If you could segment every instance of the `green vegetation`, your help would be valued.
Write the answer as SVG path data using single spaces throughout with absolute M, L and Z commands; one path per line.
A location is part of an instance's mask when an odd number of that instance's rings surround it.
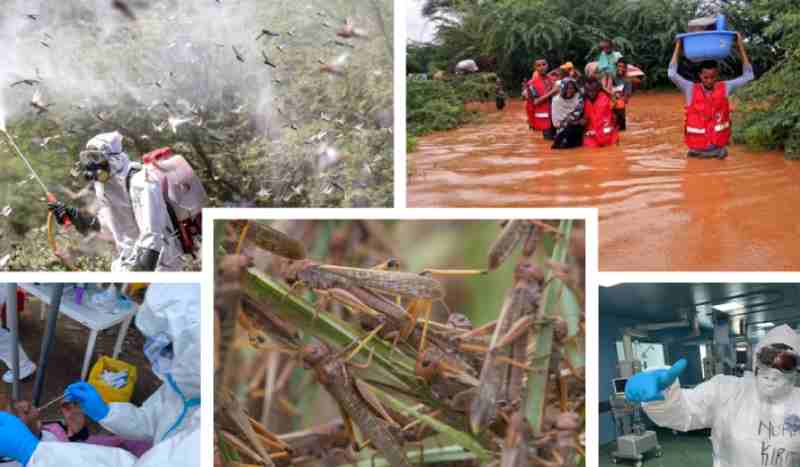
M 472 101 L 482 101 L 494 98 L 496 74 L 492 73 L 475 73 L 477 74 L 451 76 L 444 80 L 431 80 L 421 81 L 411 80 L 407 82 L 407 138 L 411 138 L 435 131 L 446 130 L 474 120 L 478 116 L 477 112 L 470 111 L 465 108 L 464 103 Z M 415 147 L 415 140 L 407 140 L 407 146 Z
M 610 38 L 629 61 L 642 69 L 647 75 L 641 86 L 652 88 L 674 88 L 668 79 L 666 71 L 674 46 L 675 35 L 686 31 L 688 21 L 693 18 L 721 13 L 726 14 L 728 29 L 742 32 L 758 80 L 737 93 L 742 102 L 736 113 L 736 140 L 759 148 L 784 148 L 787 157 L 800 158 L 800 96 L 793 82 L 800 70 L 800 4 L 794 0 L 637 0 L 599 0 L 588 3 L 583 0 L 546 1 L 542 0 L 428 0 L 422 14 L 436 19 L 439 26 L 434 42 L 430 44 L 409 44 L 406 70 L 410 73 L 433 73 L 449 69 L 459 60 L 482 57 L 496 59 L 496 73 L 504 80 L 508 93 L 517 93 L 520 82 L 530 77 L 534 58 L 546 58 L 552 67 L 570 60 L 580 70 L 598 54 L 597 45 L 602 38 Z M 723 80 L 741 74 L 741 61 L 735 56 L 725 61 L 721 67 Z M 685 76 L 694 76 L 697 66 L 682 60 L 680 72 Z M 451 115 L 429 118 L 451 120 Z
M 41 18 L 34 22 L 12 8 L 0 21 L 0 39 L 14 46 L 0 61 L 0 119 L 6 118 L 9 131 L 53 193 L 76 206 L 94 208 L 96 199 L 90 189 L 74 201 L 70 193 L 81 193 L 87 184 L 69 173 L 81 148 L 95 134 L 118 130 L 125 136 L 124 148 L 132 160 L 139 161 L 144 153 L 169 145 L 186 158 L 203 182 L 211 207 L 385 207 L 393 205 L 392 36 L 393 12 L 391 0 L 330 0 L 321 4 L 293 0 L 222 2 L 184 2 L 163 0 L 133 7 L 137 20 L 127 21 L 106 3 L 54 2 L 42 7 Z M 6 241 L 0 247 L 0 259 L 11 253 L 9 244 L 21 245 L 39 236 L 24 236 L 44 225 L 48 213 L 43 194 L 22 162 L 0 134 L 0 207 L 11 207 L 13 215 L 0 218 L 0 232 Z M 54 258 L 21 258 L 18 250 L 7 267 L 28 270 Z M 35 90 L 40 91 L 49 111 L 38 114 L 29 104 Z M 340 37 L 347 18 L 364 37 Z M 41 83 L 8 85 L 22 78 L 37 78 Z M 25 251 L 48 251 L 47 245 L 36 243 Z M 101 255 L 107 256 L 113 245 L 104 241 Z M 54 38 L 45 47 L 43 37 Z M 272 35 L 260 34 L 267 27 Z
M 763 32 L 783 54 L 779 63 L 746 88 L 739 94 L 740 104 L 736 113 L 739 117 L 734 123 L 734 140 L 754 147 L 768 149 L 783 149 L 786 159 L 800 159 L 800 89 L 795 85 L 800 74 L 800 4 L 792 0 L 773 1 L 760 0 L 753 3 L 753 10 L 748 14 L 768 19 L 769 25 Z

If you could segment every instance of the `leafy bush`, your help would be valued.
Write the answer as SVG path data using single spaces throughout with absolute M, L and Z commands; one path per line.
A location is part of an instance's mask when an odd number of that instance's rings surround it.
M 469 101 L 484 100 L 494 97 L 496 75 L 492 73 L 477 73 L 469 75 L 452 76 L 445 80 L 407 81 L 407 131 L 410 136 L 419 136 L 430 132 L 451 129 L 476 118 L 476 113 L 465 109 L 464 103 Z M 408 143 L 415 146 L 416 141 Z
M 734 128 L 734 140 L 756 148 L 773 149 L 783 149 L 786 159 L 800 159 L 800 91 L 795 84 L 800 72 L 800 4 L 792 0 L 769 1 L 765 0 L 758 0 L 752 3 L 752 16 L 759 16 L 770 23 L 764 30 L 764 34 L 783 54 L 779 63 L 760 78 L 737 93 L 740 101 Z

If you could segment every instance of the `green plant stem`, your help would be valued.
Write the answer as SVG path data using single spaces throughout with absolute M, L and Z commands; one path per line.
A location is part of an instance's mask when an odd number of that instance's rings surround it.
M 451 462 L 475 459 L 475 454 L 465 450 L 460 446 L 457 445 L 440 448 L 426 449 L 419 451 L 411 451 L 407 453 L 408 461 L 429 464 L 435 464 L 445 462 Z M 357 467 L 392 467 L 384 458 L 372 457 L 365 459 L 358 462 Z
M 360 332 L 330 314 L 320 312 L 307 302 L 255 268 L 251 268 L 246 275 L 244 282 L 245 293 L 263 303 L 272 304 L 270 311 L 283 320 L 291 323 L 308 334 L 339 346 L 345 347 L 362 338 L 366 333 Z M 393 354 L 390 346 L 380 339 L 373 339 L 364 346 L 362 353 L 374 351 L 373 361 L 380 366 L 399 384 L 413 389 L 418 386 L 414 375 L 415 363 L 411 358 L 397 352 Z
M 474 454 L 480 460 L 484 463 L 490 459 L 491 455 L 480 443 L 473 435 L 453 428 L 431 416 L 422 413 L 412 407 L 393 397 L 386 392 L 378 388 L 373 388 L 377 396 L 397 410 L 407 416 L 412 416 L 424 423 L 451 440 Z
M 552 323 L 544 323 L 535 338 L 536 342 L 536 354 L 542 356 L 532 361 L 528 379 L 528 391 L 526 414 L 528 420 L 536 433 L 541 431 L 547 395 L 547 384 L 549 376 L 550 355 L 552 351 L 554 328 Z M 546 275 L 547 286 L 544 295 L 544 301 L 543 318 L 555 318 L 560 312 L 559 302 L 561 298 L 561 292 L 564 286 L 560 279 L 555 278 L 552 271 L 548 271 Z M 571 236 L 572 220 L 561 220 L 559 227 L 559 236 L 551 257 L 554 262 L 564 263 L 567 253 Z

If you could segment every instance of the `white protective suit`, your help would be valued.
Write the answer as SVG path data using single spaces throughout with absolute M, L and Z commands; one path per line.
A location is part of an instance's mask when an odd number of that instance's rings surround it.
M 126 403 L 110 403 L 108 415 L 99 422 L 103 427 L 120 436 L 132 439 L 151 440 L 156 444 L 139 459 L 122 449 L 78 443 L 40 442 L 26 467 L 199 467 L 201 455 L 201 419 L 200 402 L 201 376 L 200 286 L 196 284 L 153 284 L 149 289 L 144 303 L 136 316 L 136 326 L 149 338 L 165 334 L 171 340 L 174 354 L 171 367 L 165 375 L 158 374 L 165 382 L 139 407 Z
M 12 361 L 12 340 L 11 331 L 0 327 L 0 359 L 9 370 L 3 376 L 5 382 L 10 382 Z M 23 379 L 31 375 L 35 371 L 36 366 L 30 359 L 22 347 L 21 342 L 18 342 L 20 378 Z M 7 293 L 7 285 L 0 282 L 0 308 L 6 303 Z
M 161 252 L 156 271 L 179 271 L 183 269 L 182 249 L 170 218 L 160 184 L 152 177 L 148 177 L 145 169 L 139 163 L 131 162 L 122 147 L 122 135 L 118 132 L 96 135 L 87 144 L 87 149 L 101 150 L 108 153 L 112 173 L 110 179 L 104 183 L 94 182 L 95 193 L 100 204 L 98 216 L 102 224 L 108 227 L 112 233 L 118 250 L 118 255 L 112 263 L 112 272 L 129 271 L 134 266 L 139 250 L 144 248 Z M 131 171 L 135 172 L 127 180 Z
M 800 390 L 789 383 L 774 400 L 765 397 L 757 382 L 757 377 L 741 378 L 723 375 L 718 375 L 692 389 L 682 389 L 677 381 L 664 392 L 665 401 L 643 403 L 644 410 L 653 421 L 659 425 L 681 431 L 711 428 L 714 467 L 800 466 Z M 783 325 L 773 329 L 759 342 L 754 355 L 764 346 L 776 343 L 786 344 L 797 351 L 800 347 L 800 338 L 789 326 Z

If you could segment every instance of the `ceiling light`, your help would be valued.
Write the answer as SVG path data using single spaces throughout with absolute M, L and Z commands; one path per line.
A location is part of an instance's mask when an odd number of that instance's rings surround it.
M 765 322 L 761 323 L 756 323 L 752 325 L 757 328 L 761 328 L 774 327 L 775 325 L 775 323 L 771 322 Z
M 728 312 L 739 309 L 744 307 L 740 303 L 736 302 L 727 302 L 715 305 L 712 308 L 716 310 L 724 312 Z

